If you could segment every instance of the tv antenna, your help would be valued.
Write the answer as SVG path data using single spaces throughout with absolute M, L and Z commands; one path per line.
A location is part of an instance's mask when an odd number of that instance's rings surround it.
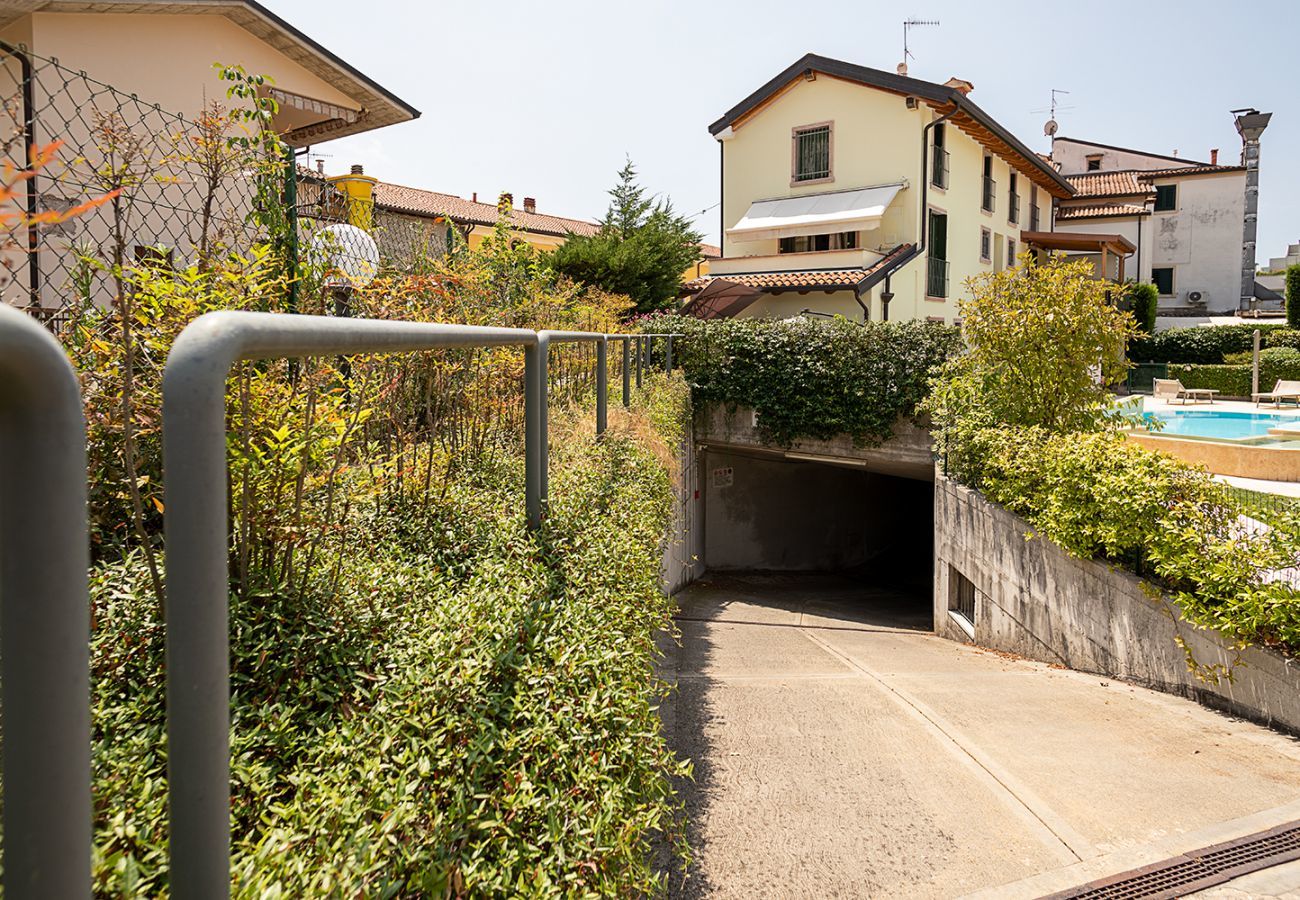
M 1059 127 L 1056 117 L 1058 110 L 1063 111 L 1071 110 L 1076 107 L 1059 105 L 1057 97 L 1058 94 L 1069 94 L 1069 91 L 1062 89 L 1051 89 L 1051 96 L 1050 107 L 1032 110 L 1033 113 L 1050 112 L 1050 118 L 1044 126 L 1044 134 L 1053 138 Z
M 939 20 L 924 20 L 909 18 L 904 20 L 903 25 L 904 38 L 903 43 L 903 58 L 897 68 L 898 75 L 907 76 L 908 67 L 907 62 L 909 58 L 915 58 L 910 52 L 908 45 L 908 33 L 910 28 L 920 26 L 936 26 L 940 25 Z

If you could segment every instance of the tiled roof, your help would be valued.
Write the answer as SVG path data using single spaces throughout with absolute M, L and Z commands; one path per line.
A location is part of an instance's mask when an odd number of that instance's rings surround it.
M 899 262 L 910 253 L 914 245 L 910 243 L 899 245 L 869 267 L 819 270 L 805 270 L 716 275 L 694 279 L 683 286 L 682 294 L 696 294 L 716 278 L 774 293 L 789 290 L 844 290 L 857 288 L 863 282 Z
M 699 243 L 699 249 L 701 254 L 705 259 L 714 258 L 721 258 L 722 252 L 720 247 L 711 244 Z
M 1109 171 L 1074 174 L 1066 177 L 1076 191 L 1076 196 L 1082 197 L 1095 196 L 1125 196 L 1150 194 L 1152 189 L 1140 181 L 1140 177 L 1143 173 L 1132 170 L 1115 170 Z
M 1200 164 L 1190 166 L 1172 167 L 1164 169 L 1144 171 L 1137 173 L 1141 181 L 1148 181 L 1158 178 L 1174 177 L 1192 175 L 1244 172 L 1245 168 L 1241 166 L 1219 165 Z
M 1143 206 L 1128 204 L 1112 204 L 1098 203 L 1083 205 L 1058 207 L 1056 217 L 1058 221 L 1065 220 L 1089 218 L 1122 217 L 1142 215 L 1148 215 L 1149 211 Z
M 380 182 L 375 185 L 375 201 L 378 206 L 393 211 L 423 216 L 446 216 L 459 223 L 482 225 L 494 225 L 498 218 L 497 206 L 465 199 L 458 196 L 387 183 Z M 587 236 L 595 235 L 601 228 L 596 223 L 537 213 L 530 213 L 517 206 L 511 211 L 510 220 L 515 227 L 527 231 L 562 236 L 570 233 Z

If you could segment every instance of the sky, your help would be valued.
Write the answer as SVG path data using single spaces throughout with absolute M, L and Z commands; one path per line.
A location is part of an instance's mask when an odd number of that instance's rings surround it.
M 1236 163 L 1241 147 L 1229 110 L 1251 106 L 1275 115 L 1262 140 L 1258 258 L 1263 263 L 1300 239 L 1300 96 L 1295 38 L 1300 19 L 1297 0 L 1071 2 L 1004 0 L 998 4 L 920 0 L 904 4 L 840 0 L 809 3 L 762 0 L 602 0 L 460 0 L 369 0 L 264 0 L 266 5 L 423 113 L 419 120 L 316 146 L 331 175 L 357 163 L 382 180 L 493 202 L 501 191 L 537 198 L 539 212 L 593 220 L 603 215 L 617 171 L 630 157 L 646 187 L 692 216 L 707 241 L 718 244 L 719 149 L 706 127 L 726 110 L 808 51 L 892 72 L 902 56 L 902 19 L 938 19 L 939 25 L 911 29 L 909 75 L 940 83 L 955 75 L 975 84 L 972 99 L 1035 151 L 1051 149 L 1043 130 L 1052 88 L 1060 88 L 1059 135 L 1204 160 L 1218 147 L 1221 162 Z

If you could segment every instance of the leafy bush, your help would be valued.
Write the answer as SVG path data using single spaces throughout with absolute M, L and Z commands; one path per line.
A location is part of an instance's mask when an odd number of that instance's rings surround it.
M 764 439 L 785 446 L 801 438 L 828 439 L 845 433 L 861 444 L 876 444 L 888 438 L 898 418 L 913 415 L 928 390 L 928 378 L 958 349 L 960 336 L 957 329 L 931 323 L 854 323 L 844 319 L 700 319 L 673 315 L 646 319 L 645 328 L 653 332 L 672 330 L 686 336 L 674 344 L 675 355 L 692 387 L 695 405 L 714 403 L 755 409 Z
M 1252 350 L 1253 332 L 1258 328 L 1266 346 L 1272 333 L 1285 327 L 1275 324 L 1239 324 L 1233 325 L 1172 329 L 1151 335 L 1139 336 L 1129 342 L 1128 357 L 1136 362 L 1149 362 L 1215 364 L 1223 363 L 1227 354 Z
M 1025 517 L 1041 534 L 1079 558 L 1100 558 L 1123 564 L 1158 583 L 1194 624 L 1218 630 L 1233 640 L 1270 646 L 1292 652 L 1300 651 L 1300 603 L 1295 590 L 1285 583 L 1261 578 L 1261 573 L 1294 565 L 1297 519 L 1278 512 L 1278 526 L 1266 531 L 1248 529 L 1237 521 L 1241 503 L 1203 470 L 1132 443 L 1114 431 L 1050 435 L 1040 430 L 996 429 L 981 439 L 988 451 L 977 485 L 990 499 Z
M 1169 377 L 1180 379 L 1185 387 L 1217 389 L 1226 397 L 1250 398 L 1251 394 L 1252 376 L 1251 351 L 1238 354 L 1229 354 L 1229 359 L 1243 361 L 1217 365 L 1169 365 Z M 1268 391 L 1278 379 L 1300 380 L 1300 350 L 1284 346 L 1264 348 L 1260 352 L 1260 369 L 1259 384 L 1262 391 Z
M 1262 332 L 1262 340 L 1265 347 L 1287 347 L 1300 349 L 1300 330 L 1289 328 L 1271 328 Z
M 367 540 L 331 539 L 325 549 L 338 578 L 316 575 L 295 593 L 270 584 L 232 602 L 232 799 L 235 894 L 242 896 L 636 895 L 657 890 L 650 842 L 679 839 L 670 778 L 684 771 L 664 742 L 655 710 L 663 688 L 654 676 L 655 632 L 671 627 L 671 603 L 659 590 L 660 543 L 671 512 L 671 475 L 647 443 L 677 447 L 689 415 L 685 386 L 653 374 L 633 413 L 613 409 L 607 438 L 595 442 L 585 415 L 580 426 L 559 418 L 552 460 L 552 504 L 544 533 L 530 535 L 521 512 L 523 459 L 515 454 L 455 474 L 432 501 L 417 489 L 390 497 L 362 491 L 343 524 Z M 93 581 L 97 894 L 156 896 L 165 891 L 165 745 L 163 739 L 163 632 L 138 553 L 96 570 Z
M 1285 297 L 1287 321 L 1289 326 L 1293 328 L 1300 328 L 1300 264 L 1288 266 L 1285 276 Z
M 1158 300 L 1158 291 L 1154 284 L 1134 282 L 1125 286 L 1124 303 L 1132 314 L 1138 326 L 1139 331 L 1146 335 L 1154 334 L 1156 321 Z

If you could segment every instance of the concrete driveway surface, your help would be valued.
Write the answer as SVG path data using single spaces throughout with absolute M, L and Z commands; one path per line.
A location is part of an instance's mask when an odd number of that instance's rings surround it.
M 689 870 L 670 873 L 673 897 L 1037 897 L 1300 818 L 1300 742 L 1176 697 L 940 639 L 929 634 L 928 597 L 829 576 L 708 576 L 679 595 L 680 645 L 665 639 L 664 676 L 678 688 L 661 713 L 674 748 L 694 761 L 695 777 L 683 785 L 695 858 Z M 1205 893 L 1217 897 L 1300 897 L 1300 866 L 1278 866 Z

